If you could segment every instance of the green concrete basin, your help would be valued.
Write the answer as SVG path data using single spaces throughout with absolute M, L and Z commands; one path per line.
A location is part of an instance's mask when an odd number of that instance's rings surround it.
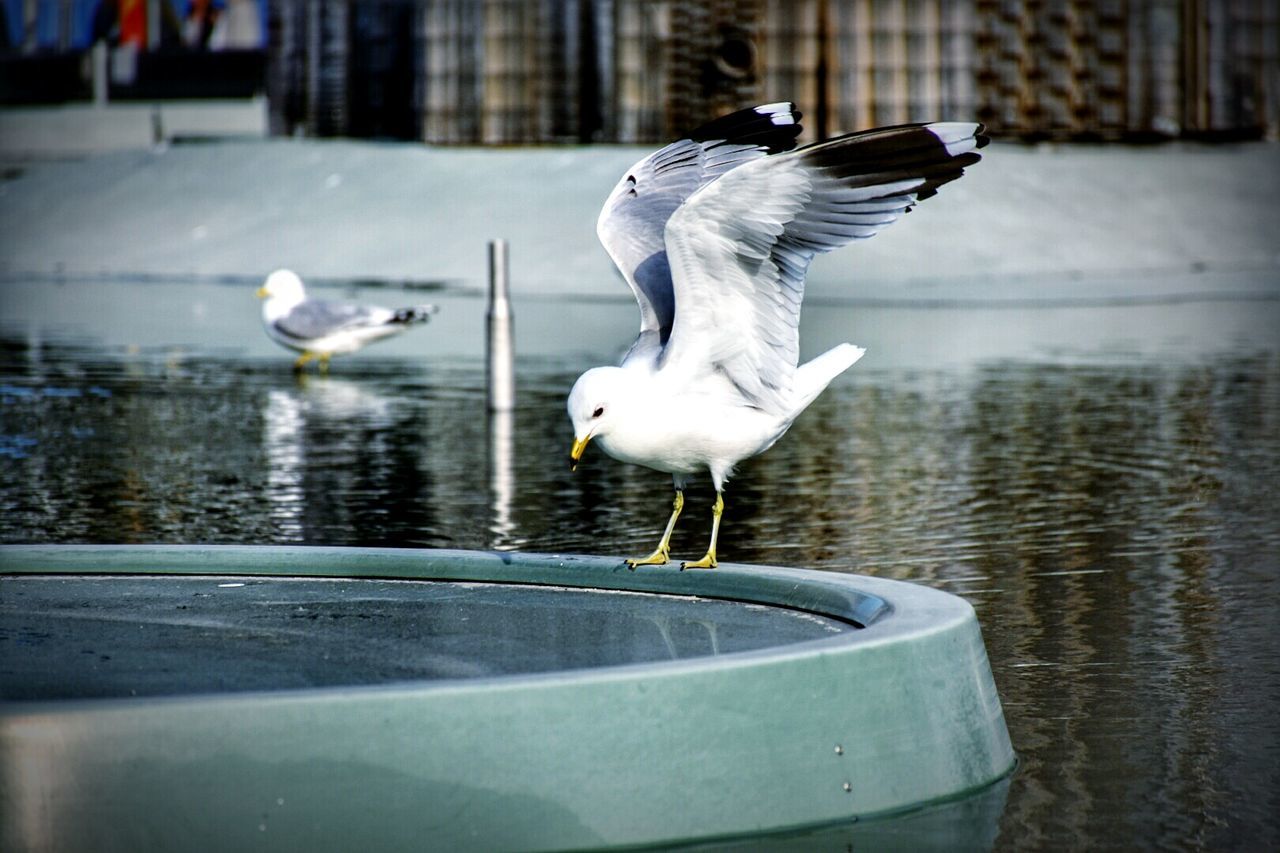
M 666 844 L 774 833 L 902 812 L 978 792 L 1007 776 L 1015 761 L 974 611 L 959 597 L 913 584 L 825 572 L 726 564 L 711 572 L 628 568 L 612 558 L 432 550 L 231 546 L 9 546 L 0 548 L 0 849 L 563 849 Z

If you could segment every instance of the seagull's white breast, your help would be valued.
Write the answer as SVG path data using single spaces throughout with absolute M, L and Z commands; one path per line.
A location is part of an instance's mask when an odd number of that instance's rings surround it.
M 669 473 L 690 475 L 710 470 L 726 476 L 739 461 L 764 451 L 785 432 L 787 424 L 776 417 L 757 410 L 694 397 L 674 400 L 670 406 L 645 415 L 631 417 L 598 439 L 601 448 L 615 459 Z

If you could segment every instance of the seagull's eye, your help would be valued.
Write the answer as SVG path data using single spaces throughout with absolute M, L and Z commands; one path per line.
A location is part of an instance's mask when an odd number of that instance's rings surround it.
M 592 414 L 592 419 L 598 418 L 602 416 L 604 412 L 604 407 L 597 407 Z

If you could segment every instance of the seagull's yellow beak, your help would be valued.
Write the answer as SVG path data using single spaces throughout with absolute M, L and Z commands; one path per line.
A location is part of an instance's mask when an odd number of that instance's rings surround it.
M 256 296 L 261 299 L 266 298 L 271 295 L 268 289 L 265 285 L 257 289 Z
M 582 455 L 591 437 L 589 435 L 580 439 L 575 438 L 570 453 L 570 470 L 574 471 Z

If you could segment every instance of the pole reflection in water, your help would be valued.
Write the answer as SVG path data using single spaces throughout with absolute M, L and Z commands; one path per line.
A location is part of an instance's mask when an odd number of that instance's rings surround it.
M 523 540 L 516 536 L 516 525 L 513 514 L 516 489 L 515 466 L 515 412 L 510 409 L 490 410 L 488 422 L 489 454 L 489 486 L 491 501 L 490 547 L 496 550 L 516 550 Z

